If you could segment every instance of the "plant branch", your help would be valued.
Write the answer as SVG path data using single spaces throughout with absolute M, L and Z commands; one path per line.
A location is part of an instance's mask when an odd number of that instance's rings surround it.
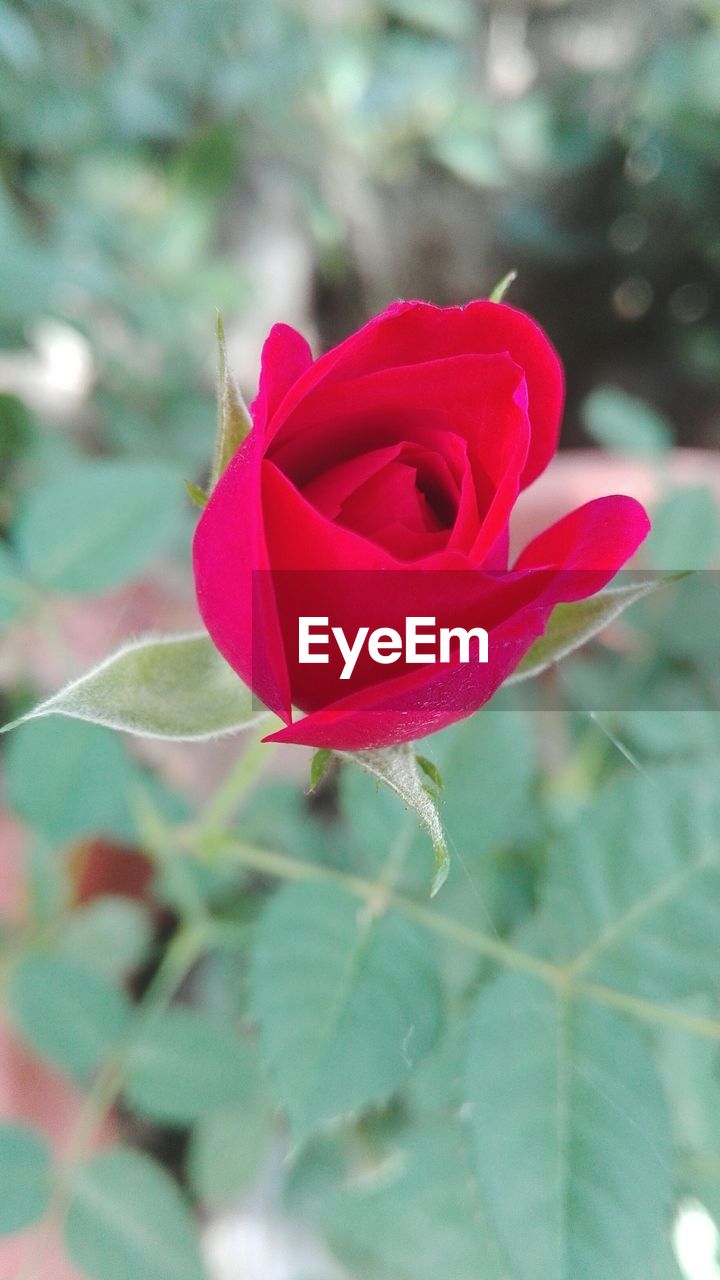
M 277 878 L 296 881 L 321 880 L 334 882 L 377 911 L 392 908 L 436 933 L 498 963 L 529 973 L 553 985 L 563 986 L 564 972 L 556 966 L 524 952 L 501 940 L 472 929 L 384 885 L 382 880 L 371 881 L 357 875 L 269 850 L 261 849 L 230 837 L 219 838 L 216 848 L 232 855 L 237 862 L 248 869 Z
M 201 813 L 197 828 L 199 835 L 213 834 L 224 829 L 234 817 L 242 802 L 255 784 L 267 765 L 272 749 L 272 744 L 264 743 L 261 735 L 255 735 L 247 741 L 236 762 L 230 768 L 210 797 Z
M 99 1070 L 83 1103 L 75 1129 L 61 1163 L 56 1169 L 50 1199 L 43 1217 L 36 1227 L 36 1234 L 14 1280 L 42 1280 L 46 1273 L 45 1260 L 53 1230 L 61 1228 L 68 1211 L 72 1195 L 72 1182 L 75 1171 L 92 1150 L 98 1132 L 124 1088 L 128 1051 L 148 1018 L 167 1006 L 205 948 L 207 937 L 204 930 L 193 925 L 179 931 L 173 938 L 153 979 L 135 1013 L 129 1032 Z
M 678 1007 L 661 1004 L 598 984 L 575 980 L 572 963 L 560 966 L 544 960 L 501 940 L 474 929 L 383 885 L 381 881 L 370 881 L 357 875 L 272 851 L 258 848 L 231 837 L 219 839 L 216 847 L 232 857 L 243 867 L 271 877 L 292 881 L 316 880 L 333 882 L 377 911 L 392 908 L 436 934 L 501 965 L 525 973 L 570 996 L 594 1001 L 651 1024 L 670 1027 L 711 1040 L 720 1040 L 720 1020 L 687 1012 Z

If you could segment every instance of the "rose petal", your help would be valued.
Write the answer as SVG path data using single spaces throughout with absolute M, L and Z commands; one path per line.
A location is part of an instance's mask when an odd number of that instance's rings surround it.
M 216 486 L 196 528 L 193 544 L 193 558 L 197 600 L 203 621 L 215 645 L 230 665 L 268 707 L 286 721 L 290 716 L 291 695 L 274 599 L 264 575 L 254 576 L 253 571 L 267 569 L 269 564 L 261 514 L 262 443 L 259 430 L 255 427 L 234 457 Z M 261 637 L 262 645 L 254 646 L 254 637 Z
M 396 459 L 399 455 L 403 447 L 401 443 L 396 443 L 383 448 L 369 450 L 325 470 L 304 486 L 302 491 L 305 499 L 330 521 L 337 519 L 347 498 L 388 463 Z
M 589 502 L 567 514 L 531 541 L 518 558 L 514 569 L 518 570 L 560 565 L 567 571 L 606 570 L 611 577 L 631 556 L 650 531 L 650 522 L 644 509 L 635 499 L 621 495 L 609 495 Z
M 417 672 L 378 682 L 327 705 L 271 736 L 269 740 L 349 750 L 390 745 L 432 733 L 470 714 L 486 703 L 518 664 L 536 638 L 543 633 L 555 604 L 587 597 L 601 589 L 634 552 L 650 528 L 644 509 L 631 498 L 613 496 L 593 501 L 566 516 L 529 545 L 512 573 L 496 575 L 496 592 L 478 596 L 470 617 L 460 625 L 485 625 L 490 633 L 488 664 L 455 664 L 447 668 L 419 667 Z M 505 612 L 505 620 L 492 624 L 498 610 Z M 480 574 L 480 582 L 487 583 L 487 575 Z
M 529 316 L 507 305 L 481 300 L 459 307 L 442 308 L 421 302 L 396 303 L 319 360 L 298 379 L 281 403 L 268 430 L 275 436 L 309 395 L 319 388 L 358 379 L 370 373 L 411 365 L 416 367 L 458 355 L 492 355 L 506 352 L 523 371 L 528 386 L 528 413 L 531 425 L 531 443 L 522 478 L 524 488 L 544 470 L 556 449 L 564 395 L 564 378 L 559 359 L 542 329 Z
M 431 429 L 436 451 L 444 456 L 443 438 L 463 438 L 472 467 L 474 510 L 465 514 L 462 524 L 466 532 L 457 540 L 479 565 L 504 535 L 521 483 L 530 441 L 530 428 L 527 416 L 527 389 L 522 372 L 506 354 L 487 356 L 464 355 L 371 374 L 350 383 L 321 388 L 321 393 L 307 397 L 289 429 L 278 436 L 268 455 L 303 490 L 320 458 L 327 467 L 398 440 L 424 443 Z M 472 545 L 467 546 L 470 520 Z
M 309 345 L 302 335 L 287 324 L 275 324 L 271 330 L 264 344 L 261 359 L 261 372 L 258 394 L 251 407 L 253 421 L 261 435 L 284 398 L 298 380 L 313 364 L 313 357 Z

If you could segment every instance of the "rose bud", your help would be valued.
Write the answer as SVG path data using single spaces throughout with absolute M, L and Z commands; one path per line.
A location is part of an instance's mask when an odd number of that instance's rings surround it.
M 286 325 L 275 325 L 264 347 L 259 393 L 252 409 L 253 428 L 218 481 L 195 531 L 194 564 L 199 608 L 214 644 L 256 695 L 286 723 L 271 740 L 350 750 L 387 746 L 426 735 L 468 715 L 488 701 L 544 630 L 555 604 L 594 595 L 628 559 L 650 529 L 645 510 L 632 498 L 612 495 L 582 505 L 542 532 L 508 565 L 509 520 L 519 493 L 544 470 L 556 450 L 563 395 L 562 367 L 546 336 L 529 316 L 500 302 L 476 301 L 464 307 L 440 308 L 420 302 L 398 302 L 315 362 L 304 338 Z M 432 617 L 437 627 L 486 628 L 489 638 L 487 661 L 463 661 L 459 650 L 444 660 L 411 661 L 388 642 L 385 662 L 360 649 L 349 679 L 337 644 L 326 648 L 328 661 L 299 661 L 298 619 L 319 616 L 352 641 L 361 628 L 404 632 L 409 617 Z M 305 714 L 293 722 L 293 706 Z

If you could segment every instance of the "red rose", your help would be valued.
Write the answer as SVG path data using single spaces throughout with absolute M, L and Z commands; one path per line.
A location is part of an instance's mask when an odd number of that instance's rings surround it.
M 491 697 L 545 627 L 555 603 L 594 594 L 627 561 L 650 528 L 644 509 L 630 497 L 614 496 L 595 500 L 570 513 L 532 541 L 509 571 L 508 523 L 517 495 L 543 471 L 555 451 L 563 397 L 562 366 L 544 334 L 528 316 L 503 304 L 481 301 L 448 310 L 418 302 L 397 303 L 316 362 L 303 338 L 286 325 L 274 326 L 264 347 L 259 395 L 253 406 L 254 427 L 213 491 L 197 529 L 193 552 L 198 601 L 209 635 L 231 666 L 287 724 L 272 740 L 343 749 L 379 747 L 423 736 L 473 712 Z M 402 654 L 392 665 L 379 665 L 363 653 L 349 681 L 340 683 L 338 666 L 298 664 L 297 614 L 325 615 L 351 639 L 359 626 L 394 627 L 410 614 L 437 616 L 445 625 L 483 625 L 490 634 L 489 662 L 409 665 Z M 292 724 L 293 704 L 307 714 Z

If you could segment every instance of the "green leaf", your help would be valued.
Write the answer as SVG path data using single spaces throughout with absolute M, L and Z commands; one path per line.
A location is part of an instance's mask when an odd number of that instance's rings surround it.
M 357 901 L 334 885 L 297 884 L 283 889 L 273 897 L 260 922 L 251 967 L 251 1004 L 260 1025 L 262 1052 L 276 1084 L 277 1096 L 288 1111 L 295 1135 L 299 1140 L 327 1121 L 387 1100 L 435 1041 L 441 1017 L 441 997 L 434 955 L 424 931 L 392 912 L 359 907 Z
M 552 848 L 543 901 L 543 912 L 556 959 L 570 966 L 581 977 L 637 994 L 666 1000 L 672 995 L 684 995 L 715 986 L 720 925 L 720 796 L 716 761 L 660 766 L 647 776 L 636 773 L 614 780 L 581 812 Z
M 518 1280 L 610 1280 L 645 1280 L 665 1234 L 672 1192 L 668 1122 L 660 1084 L 650 1054 L 636 1028 L 605 1009 L 591 1005 L 576 1007 L 543 984 L 523 975 L 506 973 L 481 992 L 475 1004 L 468 1053 L 466 1087 L 471 1110 L 477 1174 L 486 1204 Z
M 253 696 L 215 648 L 205 631 L 186 634 L 145 638 L 132 642 L 43 702 L 19 720 L 5 726 L 3 732 L 28 720 L 51 715 L 69 716 L 144 737 L 180 739 L 204 739 L 235 732 L 257 725 L 271 716 L 264 708 L 253 705 Z
M 667 1029 L 659 1038 L 659 1067 L 671 1109 L 677 1149 L 677 1180 L 679 1195 L 697 1197 L 717 1222 L 720 1218 L 720 1080 L 718 1076 L 718 1043 L 680 1031 Z M 717 1012 L 708 1000 L 696 1012 L 712 1017 Z
M 449 871 L 449 856 L 444 831 L 435 803 L 424 787 L 412 744 L 402 744 L 394 747 L 355 752 L 336 752 L 342 758 L 354 761 L 369 774 L 389 787 L 418 818 L 430 837 L 434 852 L 435 866 L 431 889 L 431 896 L 435 895 L 445 882 Z
M 244 1105 L 211 1112 L 200 1118 L 192 1134 L 188 1157 L 188 1172 L 193 1191 L 202 1205 L 216 1207 L 232 1202 L 250 1189 L 261 1172 L 272 1134 L 270 1108 L 265 1100 L 262 1104 Z
M 146 957 L 152 941 L 153 927 L 147 910 L 137 902 L 121 896 L 101 896 L 73 911 L 64 922 L 57 946 L 62 954 L 94 967 L 100 974 L 110 979 L 120 979 L 135 970 Z
M 128 1028 L 130 1015 L 129 1002 L 122 992 L 91 968 L 59 955 L 32 954 L 25 957 L 13 972 L 10 984 L 9 1005 L 12 1018 L 21 1035 L 38 1053 L 58 1066 L 79 1083 L 83 1083 L 118 1044 Z
M 177 474 L 173 469 L 154 463 L 135 464 L 116 461 L 99 461 L 83 465 L 36 488 L 24 505 L 13 528 L 14 544 L 23 570 L 37 587 L 76 594 L 92 594 L 118 587 L 140 573 L 174 539 L 180 527 L 181 508 Z
M 595 389 L 586 399 L 582 407 L 583 422 L 588 432 L 596 442 L 606 448 L 637 454 L 659 454 L 670 448 L 673 440 L 672 426 L 659 412 L 643 401 L 613 386 L 603 386 Z M 672 565 L 663 565 L 664 569 Z
M 12 1124 L 1 1124 L 0 1129 L 0 1236 L 11 1234 L 40 1219 L 47 1208 L 50 1195 L 50 1152 L 44 1139 L 30 1128 Z
M 218 400 L 218 424 L 211 484 L 211 492 L 232 458 L 252 428 L 252 421 L 250 414 L 228 365 L 224 329 L 222 318 L 218 314 L 217 330 L 219 377 Z
M 131 1107 L 143 1115 L 167 1124 L 186 1125 L 207 1112 L 242 1100 L 246 1092 L 246 1053 L 238 1036 L 217 1021 L 195 1010 L 177 1007 L 152 1017 L 133 1039 L 128 1051 L 125 1096 Z
M 512 269 L 498 282 L 489 295 L 489 300 L 497 303 L 502 302 L 507 292 L 517 278 L 518 273 L 516 269 Z
M 674 490 L 653 512 L 653 526 L 644 549 L 649 562 L 661 571 L 706 568 L 716 563 L 720 546 L 720 517 L 715 496 L 705 485 Z
M 65 844 L 82 836 L 101 833 L 129 839 L 134 829 L 127 796 L 138 776 L 120 739 L 97 727 L 67 721 L 23 724 L 9 741 L 6 757 L 6 794 L 8 806 L 20 817 L 54 843 Z
M 556 605 L 545 632 L 532 646 L 515 671 L 505 682 L 506 686 L 534 677 L 573 652 L 598 634 L 636 601 L 650 594 L 659 587 L 673 580 L 673 574 L 611 587 L 584 600 Z
M 202 1204 L 215 1206 L 228 1201 L 246 1191 L 259 1174 L 271 1136 L 272 1111 L 260 1070 L 256 1052 L 249 1046 L 243 1043 L 239 1057 L 242 1063 L 243 1096 L 241 1101 L 230 1107 L 210 1112 L 200 1118 L 192 1133 L 188 1157 L 188 1171 L 193 1190 Z
M 467 1027 L 465 1015 L 454 1009 L 453 1014 L 447 1021 L 443 1033 L 433 1048 L 414 1071 L 404 1091 L 404 1100 L 411 1115 L 428 1119 L 457 1113 L 464 1101 L 464 1076 L 467 1036 Z
M 395 1280 L 502 1280 L 508 1273 L 500 1263 L 497 1246 L 487 1224 L 469 1164 L 465 1134 L 458 1122 L 445 1122 L 411 1131 L 384 1153 L 384 1160 L 323 1200 L 320 1213 L 333 1248 L 355 1276 L 391 1278 Z
M 136 1151 L 116 1147 L 95 1158 L 76 1173 L 66 1226 L 66 1239 L 69 1252 L 76 1265 L 92 1280 L 208 1280 L 200 1256 L 196 1229 L 185 1201 L 173 1180 L 152 1160 Z

